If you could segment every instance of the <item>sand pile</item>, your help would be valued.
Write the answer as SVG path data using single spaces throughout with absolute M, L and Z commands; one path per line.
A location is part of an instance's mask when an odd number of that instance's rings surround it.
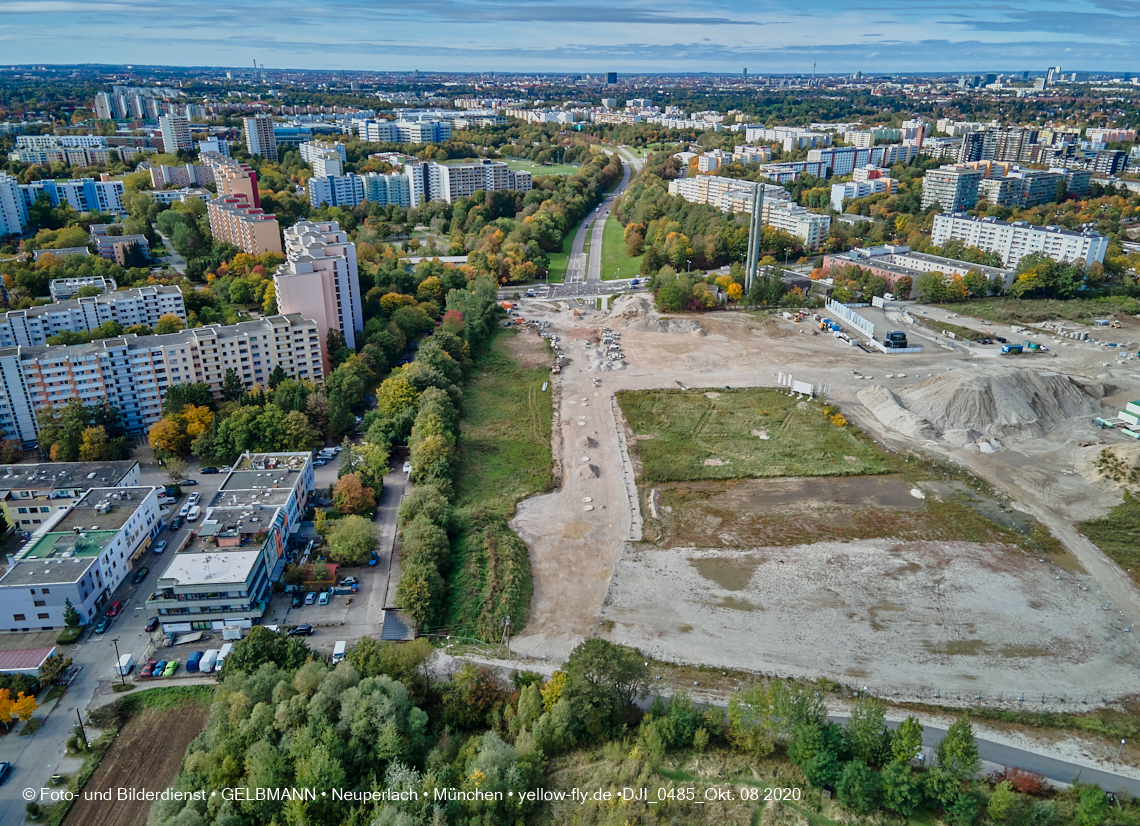
M 860 391 L 858 397 L 885 425 L 915 438 L 941 438 L 957 446 L 975 445 L 986 453 L 1001 448 L 998 438 L 1035 438 L 1043 436 L 1063 421 L 1074 418 L 1100 415 L 1101 406 L 1097 399 L 1116 392 L 1116 387 L 1103 382 L 1075 378 L 1049 371 L 1013 367 L 989 369 L 984 373 L 963 369 L 954 370 L 895 394 L 885 387 L 878 386 Z
M 580 478 L 596 478 L 600 476 L 600 470 L 598 466 L 591 464 L 587 464 L 581 466 L 576 469 L 576 475 Z
M 588 436 L 582 436 L 577 439 L 576 442 L 577 447 L 584 448 L 597 447 L 598 443 L 596 440 Z
M 686 318 L 664 317 L 656 310 L 650 297 L 646 295 L 630 295 L 615 299 L 608 317 L 612 325 L 634 331 L 671 334 L 690 334 L 702 336 L 707 335 L 697 320 Z

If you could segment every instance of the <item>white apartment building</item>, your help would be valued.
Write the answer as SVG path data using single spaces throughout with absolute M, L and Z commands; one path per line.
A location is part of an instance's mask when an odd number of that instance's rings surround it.
M 331 206 L 355 206 L 364 200 L 364 184 L 362 178 L 352 173 L 345 175 L 326 177 L 313 177 L 308 180 L 308 190 L 310 205 L 315 208 L 322 205 Z
M 139 463 L 133 460 L 119 461 L 23 464 L 0 466 L 0 477 L 3 481 L 3 487 L 0 491 L 0 505 L 12 529 L 30 533 L 37 530 L 56 512 L 70 507 L 91 488 L 132 487 L 139 485 Z
M 796 127 L 777 127 L 771 128 L 761 125 L 746 125 L 744 129 L 746 142 L 763 141 L 780 142 L 784 151 L 791 151 L 802 148 L 826 147 L 831 145 L 831 137 L 828 133 L 816 132 Z
M 161 164 L 149 168 L 151 184 L 154 189 L 159 190 L 171 185 L 178 187 L 203 186 L 214 182 L 213 168 L 207 164 L 200 165 L 188 164 L 176 166 Z
M 418 206 L 423 200 L 422 179 L 418 191 L 413 190 L 410 177 L 407 173 L 392 172 L 387 174 L 373 173 L 366 173 L 360 176 L 362 182 L 364 200 L 371 201 L 386 205 L 393 204 L 408 208 Z
M 28 223 L 27 205 L 18 183 L 18 179 L 4 172 L 0 172 L 0 237 L 21 234 Z
M 298 148 L 302 160 L 311 164 L 314 158 L 319 155 L 328 150 L 335 151 L 343 163 L 347 161 L 346 146 L 342 143 L 316 140 L 301 143 Z
M 32 206 L 42 193 L 49 198 L 53 206 L 57 206 L 62 202 L 67 202 L 78 212 L 96 211 L 117 215 L 125 212 L 121 199 L 124 192 L 124 182 L 120 180 L 97 181 L 90 178 L 83 178 L 64 181 L 42 180 L 20 185 L 26 206 Z
M 420 120 L 416 121 L 406 120 L 391 121 L 379 120 L 367 120 L 358 123 L 358 135 L 362 141 L 381 143 L 400 143 L 421 144 L 436 143 L 450 140 L 452 133 L 452 120 Z
M 811 212 L 806 208 L 789 201 L 769 201 L 765 199 L 761 222 L 803 240 L 805 247 L 809 249 L 817 249 L 825 242 L 829 234 L 831 220 L 830 216 Z
M 251 155 L 259 155 L 268 160 L 278 160 L 277 144 L 274 132 L 274 122 L 272 116 L 264 115 L 243 118 L 243 125 L 245 136 L 246 146 Z
M 226 140 L 215 137 L 211 137 L 205 140 L 199 141 L 197 148 L 200 155 L 207 154 L 216 154 L 228 158 L 230 154 L 229 144 Z
M 117 288 L 117 283 L 114 278 L 102 276 L 89 276 L 60 279 L 53 279 L 49 284 L 49 291 L 53 301 L 58 302 L 65 301 L 74 297 L 80 288 L 87 287 L 95 287 L 105 292 L 114 292 Z
M 109 321 L 118 322 L 125 328 L 137 325 L 154 326 L 162 315 L 175 315 L 185 320 L 186 316 L 182 293 L 178 287 L 156 285 L 69 300 L 31 308 L 0 313 L 0 347 L 44 345 L 50 337 L 65 331 L 75 332 L 92 330 Z
M 668 190 L 670 194 L 677 195 L 692 203 L 713 205 L 725 212 L 750 212 L 753 194 L 760 184 L 748 181 L 718 176 L 697 175 L 691 178 L 677 179 L 669 182 Z M 789 197 L 788 192 L 782 187 L 769 184 L 763 184 L 765 201 L 772 200 L 786 201 Z
M 1103 262 L 1109 241 L 1108 237 L 1092 232 L 1081 233 L 1055 226 L 1040 227 L 1023 222 L 1005 222 L 990 218 L 974 218 L 964 213 L 935 215 L 931 244 L 940 245 L 951 239 L 958 239 L 973 247 L 988 251 L 998 251 L 1006 267 L 1015 267 L 1021 258 L 1031 253 L 1042 252 L 1057 261 L 1066 261 L 1088 266 L 1095 262 Z
M 164 115 L 159 118 L 159 124 L 165 153 L 175 154 L 180 150 L 193 151 L 193 143 L 189 120 L 185 117 L 177 115 Z
M 130 572 L 162 527 L 156 487 L 128 487 L 92 488 L 71 507 L 57 512 L 33 534 L 0 580 L 0 628 L 15 632 L 63 629 L 66 602 L 70 601 L 85 622 L 91 622 Z
M 907 163 L 921 152 L 916 145 L 888 144 L 866 148 L 848 147 L 837 147 L 809 150 L 807 163 L 820 163 L 829 175 L 850 175 L 856 168 L 869 166 L 888 167 L 898 163 Z
M 451 203 L 462 197 L 470 197 L 476 190 L 491 191 L 514 190 L 527 192 L 533 187 L 530 173 L 525 171 L 513 172 L 505 162 L 484 159 L 478 162 L 457 164 L 440 164 L 433 162 L 426 164 L 409 164 L 406 168 L 414 192 L 422 188 L 425 200 L 444 201 Z
M 319 178 L 342 176 L 344 164 L 346 160 L 346 152 L 344 144 L 315 141 L 301 143 L 299 149 L 302 159 L 313 167 L 314 175 Z
M 17 439 L 30 448 L 36 443 L 37 434 L 34 411 L 76 398 L 88 405 L 106 401 L 119 410 L 127 431 L 140 434 L 161 418 L 166 389 L 172 385 L 205 382 L 218 394 L 227 371 L 233 368 L 245 387 L 266 386 L 273 369 L 279 365 L 291 377 L 321 382 L 324 378 L 322 347 L 316 323 L 297 314 L 272 316 L 228 326 L 212 325 L 166 335 L 138 337 L 133 334 L 74 346 L 19 346 L 0 348 L 0 428 L 5 438 Z
M 329 329 L 337 329 L 342 333 L 348 346 L 355 349 L 357 332 L 363 330 L 362 304 L 355 247 L 336 221 L 315 223 L 310 221 L 300 221 L 284 232 L 287 261 L 278 268 L 273 277 L 279 312 L 301 314 L 317 323 L 326 373 L 331 372 L 331 364 L 325 346 Z

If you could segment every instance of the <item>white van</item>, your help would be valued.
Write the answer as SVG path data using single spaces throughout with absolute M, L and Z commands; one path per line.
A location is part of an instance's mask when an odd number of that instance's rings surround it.
M 186 517 L 187 521 L 193 522 L 197 520 L 201 514 L 201 510 L 200 506 L 194 506 L 189 509 Z
M 220 651 L 217 649 L 210 649 L 205 652 L 199 664 L 199 671 L 202 673 L 212 673 L 215 669 Z
M 334 665 L 344 660 L 346 655 L 346 641 L 337 641 L 334 646 L 334 649 L 332 657 L 332 662 Z
M 217 659 L 214 668 L 215 671 L 221 671 L 225 658 L 233 650 L 233 644 L 228 642 L 223 644 L 218 653 Z
M 121 656 L 116 664 L 116 674 L 123 676 L 131 672 L 133 665 L 133 655 L 129 653 L 121 655 Z

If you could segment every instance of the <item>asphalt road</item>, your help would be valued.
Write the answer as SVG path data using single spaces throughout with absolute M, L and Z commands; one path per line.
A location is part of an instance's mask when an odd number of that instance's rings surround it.
M 623 178 L 613 192 L 606 196 L 598 207 L 583 219 L 574 237 L 565 280 L 566 285 L 593 280 L 597 281 L 601 280 L 602 239 L 606 220 L 609 216 L 613 200 L 628 188 L 631 177 L 631 168 L 640 169 L 639 163 L 632 167 L 630 162 L 625 160 L 623 154 Z M 590 251 L 588 257 L 585 251 L 585 243 L 588 234 L 590 239 Z
M 175 251 L 169 238 L 160 232 L 159 236 L 168 254 L 161 259 L 173 269 L 180 274 L 185 274 L 187 265 L 185 258 Z

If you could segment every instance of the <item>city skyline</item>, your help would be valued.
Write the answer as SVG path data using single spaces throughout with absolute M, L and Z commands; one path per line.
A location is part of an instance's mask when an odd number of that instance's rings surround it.
M 1093 71 L 1132 71 L 1140 27 L 1132 0 L 1010 0 L 1001 4 L 916 4 L 902 0 L 863 5 L 817 0 L 794 9 L 782 4 L 708 0 L 661 5 L 637 2 L 614 8 L 595 3 L 572 6 L 540 0 L 501 3 L 494 0 L 437 0 L 382 8 L 346 0 L 316 6 L 296 0 L 252 0 L 237 8 L 211 0 L 196 4 L 164 4 L 149 0 L 97 0 L 91 4 L 63 0 L 0 0 L 0 48 L 9 64 L 54 63 L 64 54 L 74 63 L 133 63 L 149 65 L 251 67 L 254 59 L 272 69 L 474 71 L 598 73 L 603 71 L 648 72 L 781 73 L 817 72 L 926 72 L 1040 70 L 1053 65 Z M 124 29 L 146 37 L 122 42 Z M 105 46 L 117 43 L 112 55 Z

